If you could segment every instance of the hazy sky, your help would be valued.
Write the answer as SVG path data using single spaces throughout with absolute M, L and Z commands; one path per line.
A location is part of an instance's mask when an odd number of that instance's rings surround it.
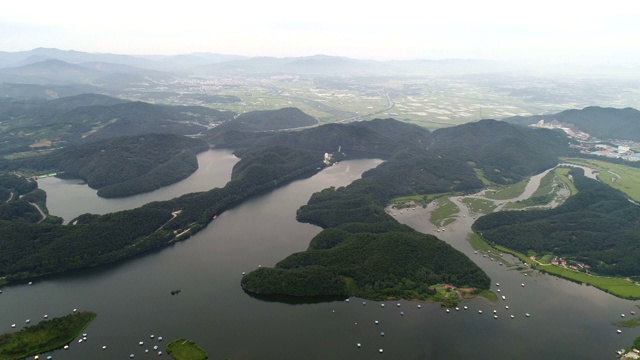
M 509 1 L 497 0 L 443 0 L 437 1 L 395 0 L 378 2 L 354 0 L 293 1 L 285 0 L 256 1 L 252 0 L 177 1 L 115 0 L 104 2 L 57 0 L 35 1 L 24 0 L 5 2 L 0 6 L 0 51 L 18 51 L 41 47 L 55 47 L 66 50 L 136 54 L 173 54 L 197 52 L 209 52 L 255 56 L 301 56 L 317 54 L 337 55 L 365 59 L 415 59 L 470 58 L 543 62 L 560 62 L 608 65 L 640 65 L 640 3 L 635 0 L 581 1 L 565 0 Z

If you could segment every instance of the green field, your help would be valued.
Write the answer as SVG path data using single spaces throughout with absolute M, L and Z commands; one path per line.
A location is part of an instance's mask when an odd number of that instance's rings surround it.
M 44 353 L 61 348 L 75 339 L 88 325 L 97 315 L 92 312 L 81 312 L 49 320 L 44 320 L 35 325 L 29 326 L 17 332 L 0 335 L 0 360 L 10 360 L 21 359 Z
M 437 200 L 437 208 L 431 213 L 430 220 L 434 225 L 439 226 L 445 226 L 455 221 L 457 215 L 460 209 L 452 202 L 447 198 L 441 198 Z
M 569 159 L 561 159 L 568 163 L 589 167 L 600 172 L 598 178 L 603 182 L 613 187 L 620 190 L 626 194 L 632 199 L 636 201 L 640 201 L 640 169 L 619 164 L 615 164 L 598 160 L 585 159 L 567 158 Z
M 485 192 L 485 196 L 490 199 L 501 200 L 506 200 L 515 198 L 521 195 L 524 191 L 526 186 L 529 181 L 528 178 L 515 184 L 514 184 L 499 188 L 496 190 L 488 190 Z
M 480 214 L 485 214 L 493 212 L 496 206 L 492 201 L 483 199 L 473 198 L 462 198 L 462 202 L 467 205 L 472 212 Z
M 189 340 L 183 339 L 179 339 L 173 341 L 167 345 L 167 352 L 173 359 L 178 360 L 203 360 L 208 359 L 208 354 L 200 347 L 194 342 Z

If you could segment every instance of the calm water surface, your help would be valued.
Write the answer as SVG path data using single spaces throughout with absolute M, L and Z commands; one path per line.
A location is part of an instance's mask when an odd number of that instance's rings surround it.
M 38 279 L 33 285 L 19 284 L 5 287 L 0 295 L 0 332 L 11 331 L 10 323 L 24 324 L 25 319 L 39 320 L 47 313 L 50 317 L 66 315 L 74 308 L 96 311 L 99 315 L 87 329 L 89 342 L 71 344 L 71 350 L 53 352 L 53 359 L 125 359 L 132 353 L 144 358 L 144 350 L 177 338 L 193 339 L 209 352 L 209 359 L 448 359 L 613 359 L 615 350 L 628 346 L 640 333 L 639 329 L 624 329 L 620 336 L 612 323 L 620 320 L 620 313 L 629 313 L 639 302 L 621 300 L 589 287 L 542 275 L 526 277 L 475 254 L 465 239 L 472 221 L 469 216 L 454 223 L 438 236 L 469 256 L 491 276 L 494 290 L 498 281 L 507 300 L 496 304 L 480 299 L 465 303 L 470 309 L 447 313 L 436 304 L 423 304 L 420 310 L 413 301 L 387 302 L 383 309 L 379 303 L 357 299 L 311 304 L 289 304 L 259 300 L 244 293 L 240 287 L 241 273 L 261 266 L 271 266 L 291 253 L 304 250 L 319 228 L 295 222 L 295 212 L 313 193 L 329 186 L 343 186 L 358 178 L 362 172 L 379 164 L 379 160 L 343 161 L 308 179 L 296 181 L 226 212 L 195 236 L 174 246 L 121 263 L 87 271 Z M 398 220 L 426 233 L 434 232 L 426 213 L 417 210 L 405 214 Z M 77 190 L 75 184 L 57 189 L 69 196 Z M 76 207 L 74 201 L 60 193 L 66 207 Z M 150 334 L 164 337 L 164 342 L 149 339 Z M 181 294 L 173 296 L 169 292 L 180 288 Z M 497 321 L 492 318 L 494 308 L 498 315 Z

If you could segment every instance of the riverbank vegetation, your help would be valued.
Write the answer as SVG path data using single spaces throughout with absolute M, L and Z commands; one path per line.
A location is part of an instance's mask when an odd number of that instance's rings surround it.
M 503 200 L 512 199 L 522 195 L 528 182 L 528 178 L 524 180 L 514 184 L 492 190 L 485 191 L 485 197 L 496 200 Z
M 457 205 L 452 202 L 449 198 L 439 198 L 436 202 L 436 209 L 431 212 L 430 219 L 431 223 L 435 225 L 440 227 L 448 225 L 454 221 L 455 221 L 460 210 Z
M 89 324 L 97 315 L 92 312 L 80 312 L 57 318 L 42 321 L 35 325 L 28 326 L 17 332 L 0 335 L 0 360 L 17 360 L 55 350 L 61 348 L 75 339 Z
M 208 355 L 206 351 L 199 346 L 193 341 L 184 339 L 179 339 L 171 342 L 167 345 L 166 349 L 168 354 L 175 360 L 204 360 L 208 359 Z
M 569 163 L 587 167 L 599 171 L 598 179 L 608 185 L 623 192 L 633 200 L 640 202 L 640 169 L 636 167 L 601 160 L 577 158 L 564 158 L 563 161 Z

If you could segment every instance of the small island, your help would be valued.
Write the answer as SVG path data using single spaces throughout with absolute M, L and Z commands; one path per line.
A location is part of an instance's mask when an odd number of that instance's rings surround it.
M 175 340 L 168 344 L 166 349 L 168 354 L 175 360 L 203 360 L 208 359 L 208 355 L 206 351 L 205 351 L 194 342 L 190 340 L 183 339 Z
M 58 349 L 69 343 L 79 336 L 92 320 L 96 317 L 96 313 L 90 312 L 78 312 L 61 317 L 42 321 L 36 325 L 28 326 L 18 332 L 4 334 L 0 335 L 0 360 L 8 360 L 21 359 Z

